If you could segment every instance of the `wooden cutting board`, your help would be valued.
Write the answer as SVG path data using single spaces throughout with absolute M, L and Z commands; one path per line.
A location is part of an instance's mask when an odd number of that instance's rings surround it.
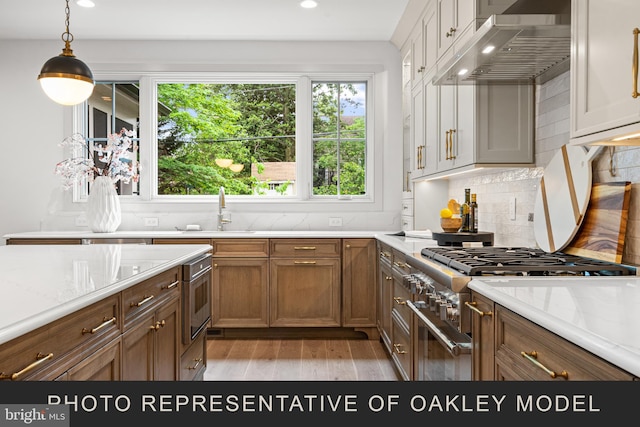
M 592 186 L 589 205 L 579 230 L 573 240 L 563 251 L 569 254 L 618 263 L 622 261 L 628 214 L 631 186 L 631 182 L 612 182 L 610 183 L 597 183 Z

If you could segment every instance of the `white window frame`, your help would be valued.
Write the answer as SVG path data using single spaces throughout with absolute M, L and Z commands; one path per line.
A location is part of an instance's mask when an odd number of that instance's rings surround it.
M 213 83 L 230 82 L 247 83 L 284 82 L 296 84 L 296 168 L 297 194 L 293 196 L 266 197 L 236 196 L 228 195 L 227 200 L 231 199 L 235 203 L 262 206 L 275 203 L 291 206 L 312 204 L 317 207 L 326 206 L 328 210 L 335 210 L 339 205 L 347 210 L 361 210 L 355 206 L 363 203 L 379 205 L 380 201 L 376 203 L 376 192 L 382 192 L 381 188 L 377 190 L 375 175 L 383 162 L 375 162 L 375 152 L 379 143 L 375 134 L 375 92 L 379 90 L 375 85 L 375 76 L 374 72 L 306 73 L 251 72 L 200 72 L 134 73 L 101 73 L 94 70 L 95 81 L 140 81 L 140 159 L 141 175 L 139 195 L 120 196 L 122 204 L 156 202 L 173 204 L 196 203 L 210 203 L 217 200 L 217 196 L 157 195 L 157 107 L 156 98 L 157 84 L 174 82 Z M 321 82 L 366 82 L 367 88 L 366 111 L 366 194 L 357 196 L 329 197 L 325 195 L 319 196 L 312 196 L 313 145 L 312 140 L 312 118 L 313 112 L 311 83 L 316 81 Z M 73 107 L 72 132 L 81 132 L 81 125 L 84 118 L 84 104 Z M 85 202 L 87 197 L 80 186 L 74 186 L 73 197 L 74 202 Z

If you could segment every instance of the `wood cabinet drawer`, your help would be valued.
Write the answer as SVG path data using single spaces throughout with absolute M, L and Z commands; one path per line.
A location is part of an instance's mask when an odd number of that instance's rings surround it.
M 402 320 L 397 315 L 397 313 L 392 313 L 392 343 L 391 356 L 399 371 L 403 379 L 407 380 L 411 379 L 411 346 L 410 333 Z
M 116 294 L 6 343 L 0 346 L 0 378 L 16 380 L 37 378 L 41 371 L 46 371 L 48 375 L 56 376 L 57 368 L 64 369 L 71 361 L 67 356 L 72 350 L 91 346 L 103 340 L 111 340 L 120 335 L 122 323 L 120 316 L 120 294 Z
M 632 375 L 612 365 L 604 360 L 530 321 L 496 304 L 496 379 L 530 380 L 554 380 L 558 381 L 573 380 L 634 380 Z M 529 358 L 522 355 L 524 351 Z
M 248 239 L 242 238 L 240 239 L 217 239 L 212 242 L 213 249 L 212 253 L 214 257 L 269 257 L 269 239 Z
M 127 289 L 122 292 L 122 298 L 124 325 L 124 330 L 127 330 L 131 321 L 136 317 L 150 310 L 155 309 L 158 303 L 171 296 L 179 296 L 182 275 L 180 265 L 165 272 L 153 277 Z
M 189 347 L 183 354 L 180 361 L 180 374 L 179 379 L 185 381 L 190 381 L 202 378 L 206 369 L 206 332 L 204 329 L 196 338 Z
M 402 275 L 406 275 L 411 273 L 410 267 L 407 263 L 407 257 L 401 252 L 394 249 L 392 250 L 393 256 L 393 265 L 394 269 L 398 271 Z
M 412 299 L 412 296 L 409 290 L 403 286 L 401 278 L 399 281 L 394 275 L 393 285 L 392 304 L 392 311 L 397 313 L 398 317 L 403 323 L 404 327 L 408 329 L 411 322 L 411 309 L 407 306 L 406 301 Z
M 292 258 L 313 257 L 317 258 L 322 257 L 333 257 L 340 256 L 341 252 L 341 239 L 270 239 L 270 247 L 271 257 L 283 257 Z

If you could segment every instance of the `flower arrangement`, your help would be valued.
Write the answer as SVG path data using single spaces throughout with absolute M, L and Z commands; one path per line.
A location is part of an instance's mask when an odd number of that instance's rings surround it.
M 120 181 L 127 183 L 132 181 L 138 182 L 140 166 L 137 160 L 137 145 L 133 145 L 134 132 L 124 128 L 118 133 L 109 134 L 106 144 L 95 142 L 88 156 L 79 156 L 66 159 L 56 164 L 55 173 L 61 176 L 63 181 L 63 188 L 70 189 L 75 183 L 85 179 L 91 182 L 98 176 L 109 176 L 114 184 Z M 82 135 L 76 134 L 64 139 L 59 145 L 72 148 L 74 153 L 81 152 L 88 148 L 86 141 Z M 96 164 L 94 158 L 97 158 L 100 164 Z

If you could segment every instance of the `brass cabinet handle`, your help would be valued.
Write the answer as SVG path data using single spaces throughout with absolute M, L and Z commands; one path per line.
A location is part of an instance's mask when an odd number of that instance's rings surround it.
M 418 73 L 420 73 L 424 72 L 425 68 L 425 66 L 420 66 L 417 70 Z
M 130 303 L 130 307 L 139 307 L 144 304 L 148 302 L 154 298 L 154 295 L 149 295 L 151 296 L 147 296 L 143 297 L 144 299 L 136 303 Z
M 150 327 L 151 330 L 155 330 L 155 331 L 159 330 L 159 329 L 164 327 L 166 324 L 165 320 L 161 320 L 163 321 L 156 321 L 155 325 L 151 326 Z
M 480 310 L 475 306 L 477 306 L 477 302 L 473 301 L 471 302 L 465 302 L 465 306 L 466 306 L 471 310 L 478 314 L 481 318 L 482 317 L 486 315 L 489 316 L 493 316 L 493 312 L 492 311 L 484 312 Z
M 194 364 L 196 365 L 190 366 L 189 365 L 187 369 L 191 370 L 195 370 L 203 360 L 202 358 L 197 358 L 199 359 L 194 359 L 192 360 L 197 363 Z
M 445 33 L 446 37 L 453 37 L 453 36 L 456 31 L 456 29 L 452 27 L 451 27 L 449 31 L 450 32 Z
M 407 352 L 407 351 L 402 349 L 404 346 L 401 344 L 393 344 L 394 351 L 398 354 L 406 354 Z
M 450 159 L 449 154 L 449 131 L 448 129 L 445 133 L 445 160 L 449 160 Z
M 308 264 L 306 265 L 312 264 L 316 264 L 316 261 L 294 261 L 294 264 Z
M 538 354 L 535 350 L 529 353 L 522 351 L 521 355 L 548 374 L 553 378 L 557 378 L 559 376 L 563 378 L 568 379 L 569 375 L 567 371 L 563 370 L 559 374 L 549 369 L 537 360 Z
M 317 248 L 314 246 L 299 246 L 301 247 L 296 246 L 295 248 L 294 246 L 294 250 L 314 250 Z
M 634 27 L 633 33 L 634 37 L 634 41 L 632 67 L 633 88 L 632 97 L 636 98 L 640 95 L 637 90 L 638 88 L 637 84 L 638 80 L 638 34 L 640 33 L 640 29 Z
M 449 159 L 455 159 L 456 157 L 453 153 L 453 134 L 457 131 L 453 129 L 450 129 L 449 136 Z
M 116 322 L 116 317 L 111 317 L 113 318 L 104 318 L 102 323 L 98 326 L 94 328 L 90 329 L 84 328 L 82 329 L 82 333 L 83 335 L 87 333 L 94 334 L 103 328 L 109 325 L 110 324 L 115 324 Z
M 36 368 L 45 362 L 53 358 L 53 353 L 44 354 L 42 353 L 36 353 L 36 361 L 33 362 L 26 367 L 19 371 L 12 374 L 8 374 L 0 373 L 0 380 L 10 379 L 11 380 L 17 380 L 21 376 Z
M 181 282 L 177 281 L 174 281 L 165 288 L 163 287 L 165 289 L 171 289 L 177 286 Z
M 390 276 L 385 276 L 385 280 L 392 280 L 392 277 Z
M 393 297 L 393 299 L 397 304 L 402 305 L 406 305 L 406 300 L 400 297 Z
M 391 254 L 387 252 L 383 251 L 380 252 L 380 257 L 383 258 L 390 258 L 391 256 Z

